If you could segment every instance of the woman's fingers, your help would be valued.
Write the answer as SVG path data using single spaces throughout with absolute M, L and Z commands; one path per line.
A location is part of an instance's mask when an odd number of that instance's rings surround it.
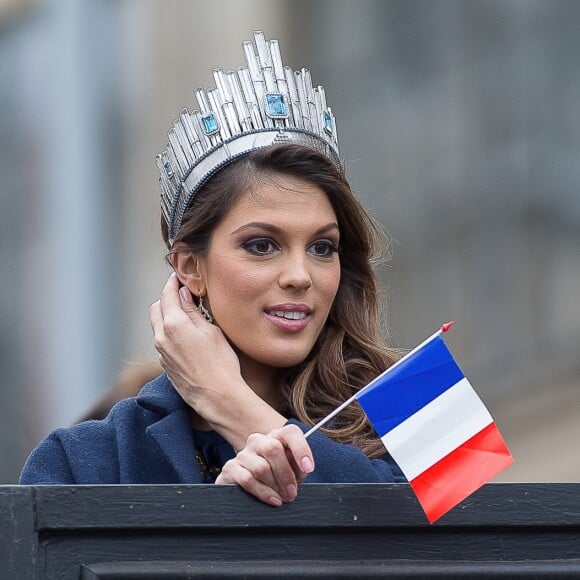
M 177 307 L 181 305 L 178 297 L 179 283 L 178 277 L 174 272 L 169 277 L 161 292 L 159 301 L 162 313 L 165 313 L 173 307 Z
M 299 480 L 304 480 L 308 474 L 314 471 L 315 466 L 314 459 L 312 452 L 303 433 L 297 425 L 287 425 L 270 433 L 279 438 L 285 447 L 287 455 L 293 463 L 294 472 Z
M 163 319 L 161 311 L 160 303 L 161 302 L 157 301 L 151 305 L 149 311 L 150 322 L 152 329 L 155 333 L 162 328 Z
M 204 319 L 197 311 L 191 292 L 186 287 L 181 287 L 178 278 L 176 274 L 172 272 L 161 293 L 159 302 L 163 319 L 170 324 L 178 324 L 183 323 L 183 314 L 185 313 L 190 320 L 195 324 Z
M 198 313 L 190 291 L 186 287 L 179 288 L 179 281 L 176 274 L 172 273 L 161 292 L 160 299 L 150 306 L 150 322 L 154 334 L 155 346 L 162 359 L 167 354 L 167 350 L 175 344 L 191 343 L 196 340 L 205 340 L 205 330 L 199 323 L 203 324 L 203 317 Z M 165 369 L 168 365 L 163 365 Z
M 233 406 L 237 398 L 246 394 L 240 390 L 240 385 L 247 387 L 241 377 L 239 363 L 237 356 L 219 327 L 208 323 L 197 310 L 191 294 L 185 287 L 180 290 L 180 284 L 176 275 L 172 274 L 167 281 L 161 293 L 159 301 L 150 306 L 150 320 L 154 335 L 154 345 L 159 354 L 159 360 L 169 379 L 184 400 L 203 418 L 209 422 L 215 417 L 223 418 L 224 402 L 230 401 Z M 234 418 L 238 421 L 239 413 L 236 408 Z M 239 440 L 244 442 L 246 429 Z
M 225 483 L 224 479 L 233 480 L 250 493 L 257 496 L 263 501 L 270 503 L 269 498 L 273 493 L 283 501 L 292 501 L 297 495 L 297 480 L 292 468 L 287 459 L 285 450 L 281 442 L 274 438 L 260 434 L 252 434 L 248 438 L 246 447 L 237 454 L 236 458 L 225 465 L 222 471 L 223 478 L 217 483 Z
M 267 436 L 259 434 L 253 434 L 248 437 L 247 447 L 241 452 L 249 454 L 251 458 L 256 454 L 266 461 L 259 464 L 260 470 L 253 471 L 259 479 L 277 490 L 279 495 L 286 501 L 291 501 L 297 496 L 297 478 L 292 466 L 289 462 L 283 442 L 271 434 Z
M 182 286 L 179 290 L 179 296 L 182 308 L 187 307 L 194 304 L 193 296 L 191 292 L 186 286 Z
M 302 432 L 297 426 L 290 425 L 271 431 L 268 435 L 254 434 L 249 436 L 246 445 L 235 458 L 226 463 L 216 483 L 235 483 L 262 501 L 271 505 L 281 505 L 278 501 L 289 502 L 294 500 L 298 491 L 298 483 L 303 482 L 314 467 L 312 454 Z
M 149 311 L 150 324 L 154 335 L 154 345 L 159 354 L 159 361 L 162 367 L 165 368 L 162 354 L 163 342 L 163 318 L 161 310 L 160 302 L 157 301 L 151 305 Z
M 270 486 L 257 479 L 254 474 L 245 467 L 239 462 L 234 459 L 227 462 L 224 466 L 221 473 L 216 480 L 216 484 L 237 484 L 248 493 L 265 503 L 277 507 L 282 506 L 283 500 L 278 492 Z

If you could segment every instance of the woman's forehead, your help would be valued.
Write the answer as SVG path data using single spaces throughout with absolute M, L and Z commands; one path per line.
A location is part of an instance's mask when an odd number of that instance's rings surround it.
M 283 176 L 277 176 L 263 180 L 260 180 L 252 184 L 245 192 L 240 195 L 226 216 L 250 212 L 262 215 L 282 213 L 286 212 L 293 213 L 300 212 L 306 215 L 308 211 L 329 216 L 335 216 L 334 210 L 327 195 L 319 186 L 303 180 L 294 179 Z

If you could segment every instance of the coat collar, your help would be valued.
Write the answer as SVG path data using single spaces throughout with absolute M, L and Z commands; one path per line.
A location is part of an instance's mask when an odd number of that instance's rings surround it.
M 180 409 L 187 409 L 187 405 L 174 388 L 168 378 L 166 373 L 164 373 L 145 385 L 137 396 L 137 403 L 141 406 L 152 411 L 165 415 Z
M 201 483 L 202 481 L 198 466 L 195 460 L 195 449 L 190 418 L 190 409 L 171 384 L 166 374 L 164 373 L 143 387 L 136 399 L 138 405 L 157 414 L 159 418 L 150 423 L 145 432 L 155 441 L 168 462 L 176 472 L 181 483 Z

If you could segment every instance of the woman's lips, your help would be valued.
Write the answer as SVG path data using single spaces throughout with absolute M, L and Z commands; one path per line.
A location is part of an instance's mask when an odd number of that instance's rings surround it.
M 267 317 L 273 324 L 282 329 L 289 331 L 300 331 L 308 325 L 312 316 L 311 310 L 308 306 L 300 304 L 298 305 L 285 304 L 283 305 L 278 305 L 272 308 L 268 309 L 265 313 Z

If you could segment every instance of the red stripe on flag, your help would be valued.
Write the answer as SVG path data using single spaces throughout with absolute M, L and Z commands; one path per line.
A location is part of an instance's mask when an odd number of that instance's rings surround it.
M 514 461 L 495 423 L 491 424 L 415 478 L 410 483 L 431 524 L 496 475 L 513 463 Z

